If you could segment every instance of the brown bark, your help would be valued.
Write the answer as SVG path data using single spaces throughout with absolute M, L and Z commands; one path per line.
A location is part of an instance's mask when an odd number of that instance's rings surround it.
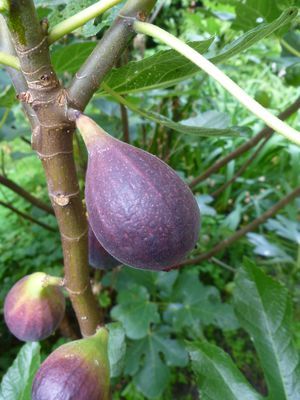
M 38 118 L 39 123 L 33 132 L 33 146 L 42 162 L 46 175 L 49 194 L 58 223 L 60 231 L 64 256 L 65 284 L 80 325 L 81 331 L 84 336 L 93 334 L 100 321 L 100 313 L 95 299 L 92 293 L 89 278 L 87 246 L 87 222 L 80 195 L 72 149 L 72 136 L 75 126 L 67 119 L 67 110 L 68 106 L 65 91 L 61 87 L 50 62 L 47 39 L 41 29 L 32 0 L 24 0 L 20 2 L 10 2 L 9 24 L 16 50 L 20 60 L 22 70 L 28 86 L 28 92 L 19 94 L 19 98 L 32 107 Z
M 32 122 L 33 130 L 32 140 L 33 146 L 42 162 L 46 175 L 49 194 L 58 223 L 60 231 L 64 257 L 65 277 L 65 283 L 80 326 L 81 331 L 84 336 L 93 334 L 101 319 L 100 312 L 92 292 L 89 277 L 88 256 L 87 220 L 81 200 L 73 155 L 72 140 L 74 125 L 68 118 L 68 105 L 83 110 L 99 86 L 101 80 L 112 67 L 125 48 L 128 41 L 133 35 L 131 24 L 122 17 L 118 18 L 75 77 L 68 93 L 60 84 L 51 65 L 47 37 L 42 29 L 37 16 L 33 1 L 29 0 L 15 1 L 9 0 L 10 9 L 8 21 L 16 52 L 20 60 L 21 68 L 28 90 L 24 93 L 19 93 L 19 99 L 25 103 L 27 114 L 35 114 L 37 118 L 37 124 Z M 123 16 L 137 16 L 143 14 L 147 15 L 155 4 L 156 0 L 128 0 L 121 12 Z M 23 87 L 17 83 L 16 87 Z
M 132 26 L 134 19 L 130 22 L 130 17 L 134 17 L 146 18 L 154 6 L 157 0 L 128 0 L 120 11 L 119 15 L 110 28 L 105 34 L 92 53 L 76 74 L 68 91 L 68 96 L 73 107 L 83 111 L 92 96 L 99 87 L 103 79 L 116 63 L 122 54 L 130 39 L 134 36 L 134 32 Z M 123 17 L 129 17 L 126 19 Z

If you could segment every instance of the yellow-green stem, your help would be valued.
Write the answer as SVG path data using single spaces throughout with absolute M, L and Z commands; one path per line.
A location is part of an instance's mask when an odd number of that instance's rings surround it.
M 288 139 L 296 144 L 300 145 L 300 133 L 279 119 L 262 106 L 251 97 L 224 73 L 212 63 L 195 50 L 182 41 L 177 38 L 173 35 L 154 25 L 136 20 L 133 25 L 136 32 L 145 34 L 157 39 L 166 44 L 184 56 L 204 71 L 219 83 L 242 104 L 250 111 L 259 118 L 263 120 L 268 126 Z
M 6 53 L 2 52 L 0 52 L 0 64 L 2 64 L 13 68 L 17 70 L 19 70 L 21 69 L 19 59 L 16 57 Z
M 124 0 L 101 0 L 96 3 L 88 7 L 67 19 L 58 24 L 51 29 L 48 36 L 48 43 L 51 44 L 58 40 L 65 35 L 73 31 L 82 26 L 87 22 L 92 19 L 100 15 L 117 4 Z
M 44 281 L 44 285 L 47 286 L 62 286 L 64 285 L 64 281 L 61 277 L 57 277 L 49 275 L 46 275 Z

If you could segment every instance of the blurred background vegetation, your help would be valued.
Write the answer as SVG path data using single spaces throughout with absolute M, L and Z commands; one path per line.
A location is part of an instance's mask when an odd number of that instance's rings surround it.
M 114 382 L 114 399 L 198 399 L 192 372 L 186 366 L 187 358 L 183 343 L 187 339 L 205 338 L 228 352 L 251 383 L 262 394 L 266 394 L 266 385 L 258 359 L 248 334 L 240 328 L 232 308 L 232 295 L 235 273 L 246 257 L 285 285 L 292 298 L 295 314 L 292 328 L 298 350 L 300 345 L 300 228 L 299 197 L 256 231 L 245 236 L 209 261 L 166 274 L 132 270 L 126 267 L 105 273 L 90 269 L 95 291 L 105 312 L 106 318 L 121 321 L 126 329 L 128 349 L 124 377 Z M 239 136 L 205 137 L 174 132 L 128 109 L 130 142 L 165 159 L 187 182 L 197 177 L 220 157 L 228 153 L 262 129 L 264 125 L 240 105 L 222 88 L 201 71 L 166 87 L 155 87 L 151 90 L 129 91 L 125 98 L 140 109 L 153 111 L 177 121 L 214 128 L 239 127 Z M 232 177 L 256 149 L 253 149 L 232 161 L 198 185 L 195 192 L 202 214 L 202 233 L 194 255 L 207 250 L 261 214 L 299 184 L 300 148 L 275 133 L 251 164 L 239 178 L 216 198 L 212 197 L 213 192 Z M 2 314 L 5 295 L 18 279 L 34 271 L 42 271 L 61 276 L 63 264 L 59 235 L 54 217 L 33 205 L 0 183 L 0 309 Z M 296 100 L 300 93 L 300 24 L 297 20 L 220 64 L 220 68 L 260 103 L 274 113 L 279 114 Z M 155 17 L 155 23 L 187 41 L 195 42 L 214 39 L 207 54 L 217 53 L 228 44 L 262 23 L 274 21 L 287 6 L 297 5 L 297 1 L 175 0 L 158 2 Z M 6 71 L 0 69 L 0 175 L 16 183 L 31 194 L 49 204 L 44 176 L 41 165 L 30 145 L 30 130 L 12 89 Z M 110 16 L 92 22 L 52 47 L 52 57 L 61 79 L 66 85 L 94 45 L 95 38 L 101 38 Z M 105 129 L 118 138 L 123 138 L 123 127 L 119 104 L 99 90 L 86 111 Z M 4 374 L 13 361 L 22 344 L 10 334 L 2 317 L 0 323 L 0 377 Z M 148 57 L 167 47 L 138 36 L 123 56 L 122 65 Z M 66 320 L 59 331 L 41 344 L 43 357 L 78 331 L 70 304 Z M 65 1 L 36 1 L 41 18 L 47 16 L 53 24 L 76 7 Z M 149 333 L 157 349 L 152 356 L 163 379 L 150 388 L 142 374 L 150 374 L 144 361 L 151 362 Z M 74 145 L 79 177 L 83 188 L 87 156 L 80 136 L 75 136 Z M 147 310 L 147 330 L 129 329 L 140 318 L 133 305 L 144 303 Z M 287 121 L 296 129 L 300 129 L 300 113 L 295 113 Z M 162 355 L 162 339 L 173 348 L 174 355 Z M 6 206 L 12 206 L 34 220 L 29 221 Z M 189 305 L 190 314 L 179 309 L 182 304 Z M 77 7 L 82 7 L 93 2 L 79 1 Z M 130 301 L 125 294 L 128 290 L 135 295 Z

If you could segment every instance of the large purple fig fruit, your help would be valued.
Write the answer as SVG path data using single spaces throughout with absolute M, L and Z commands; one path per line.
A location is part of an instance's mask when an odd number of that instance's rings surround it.
M 59 326 L 63 318 L 65 311 L 65 299 L 60 287 L 52 284 L 53 280 L 58 280 L 58 278 L 50 277 L 41 271 L 27 276 L 18 281 L 11 289 L 6 297 L 4 305 L 4 317 L 7 325 L 12 334 L 22 341 L 39 341 L 44 339 L 51 335 Z
M 88 149 L 88 167 L 86 177 L 86 202 L 90 223 L 94 233 L 101 244 L 113 257 L 130 266 L 143 269 L 160 270 L 168 268 L 181 262 L 194 247 L 197 241 L 200 227 L 200 215 L 197 203 L 192 193 L 188 187 L 170 167 L 156 157 L 142 150 L 122 142 L 112 137 L 98 126 L 95 122 L 86 116 L 79 114 L 76 121 L 77 126 L 81 133 Z
M 89 263 L 94 269 L 110 270 L 119 265 L 121 263 L 118 261 L 109 254 L 98 241 L 90 226 L 89 225 L 88 236 L 89 258 Z
M 100 328 L 95 335 L 90 337 L 71 342 L 63 345 L 54 351 L 41 365 L 34 379 L 32 390 L 32 400 L 109 400 L 110 375 L 107 346 L 108 340 L 108 331 L 104 328 Z

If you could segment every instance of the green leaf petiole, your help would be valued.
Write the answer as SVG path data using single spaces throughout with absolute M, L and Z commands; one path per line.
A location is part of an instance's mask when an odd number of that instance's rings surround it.
M 20 63 L 17 57 L 0 51 L 0 64 L 11 67 L 17 70 L 21 70 Z
M 204 71 L 219 83 L 242 104 L 250 111 L 259 118 L 263 120 L 268 126 L 288 139 L 296 144 L 300 145 L 300 132 L 297 131 L 284 122 L 280 120 L 257 102 L 217 67 L 199 53 L 182 41 L 164 30 L 152 24 L 143 22 L 137 20 L 133 22 L 133 27 L 136 32 L 145 34 L 157 39 L 169 46 L 180 53 Z
M 86 8 L 74 15 L 58 24 L 51 29 L 48 36 L 48 43 L 51 44 L 58 40 L 65 35 L 73 31 L 82 26 L 87 22 L 92 19 L 100 15 L 109 9 L 118 4 L 124 0 L 101 0 L 96 3 Z

